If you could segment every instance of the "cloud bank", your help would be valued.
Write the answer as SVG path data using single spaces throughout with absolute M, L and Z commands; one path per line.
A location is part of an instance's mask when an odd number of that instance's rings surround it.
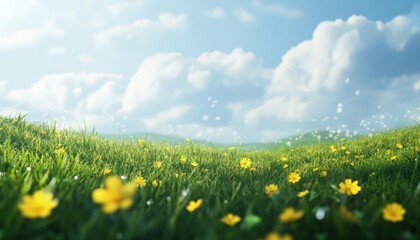
M 116 127 L 129 132 L 146 131 L 164 133 L 171 133 L 192 137 L 202 137 L 219 142 L 272 140 L 296 133 L 297 129 L 304 131 L 316 129 L 335 128 L 341 131 L 367 131 L 394 126 L 402 122 L 401 118 L 417 120 L 420 115 L 420 73 L 420 26 L 411 15 L 396 17 L 388 22 L 374 22 L 362 16 L 352 16 L 345 20 L 340 19 L 320 23 L 315 29 L 311 38 L 296 45 L 283 55 L 280 63 L 274 69 L 264 66 L 263 61 L 252 52 L 237 48 L 228 53 L 220 51 L 205 52 L 197 56 L 186 56 L 180 53 L 158 53 L 144 59 L 131 77 L 125 77 L 121 75 L 83 72 L 77 73 L 53 74 L 42 77 L 30 87 L 19 89 L 7 89 L 7 84 L 0 84 L 0 91 L 9 92 L 0 97 L 5 107 L 18 104 L 24 110 L 35 113 L 46 113 L 64 116 L 69 123 L 83 119 L 105 132 Z M 127 25 L 114 26 L 96 35 L 99 42 L 108 43 L 148 29 L 152 26 L 171 29 L 177 29 L 185 25 L 185 15 L 160 15 L 158 20 L 143 19 Z

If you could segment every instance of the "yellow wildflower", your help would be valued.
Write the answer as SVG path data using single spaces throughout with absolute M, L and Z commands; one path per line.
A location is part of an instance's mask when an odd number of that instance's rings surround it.
M 340 149 L 341 150 L 346 150 L 346 147 L 345 146 L 341 146 Z
M 355 223 L 357 221 L 355 217 L 352 212 L 350 212 L 343 204 L 340 208 L 339 213 L 342 219 L 346 221 L 351 223 Z
M 404 220 L 404 216 L 406 212 L 406 211 L 402 205 L 394 202 L 395 203 L 388 204 L 382 209 L 383 215 L 384 220 L 389 221 L 394 223 L 403 221 Z
M 309 193 L 309 191 L 307 190 L 300 192 L 296 195 L 301 198 L 302 198 L 308 195 Z
M 327 171 L 323 170 L 325 171 L 321 171 L 320 173 L 320 176 L 323 177 L 327 176 Z
M 196 167 L 199 165 L 196 161 L 192 161 L 191 164 L 191 166 Z
M 289 234 L 287 234 L 283 235 L 283 236 L 275 232 L 270 232 L 272 233 L 267 234 L 264 239 L 265 240 L 293 240 L 293 237 Z
M 393 155 L 395 156 L 391 156 L 390 159 L 391 160 L 393 161 L 397 159 L 397 156 Z
M 161 168 L 162 166 L 162 162 L 160 161 L 156 161 L 153 163 L 153 167 L 157 168 Z
M 225 225 L 231 226 L 231 227 L 235 225 L 241 221 L 241 217 L 240 217 L 237 215 L 235 215 L 231 213 L 230 213 L 226 215 L 220 219 L 221 222 L 227 224 Z
M 350 151 L 346 151 L 345 153 L 346 155 L 350 155 L 352 153 Z
M 330 148 L 329 152 L 332 153 L 336 152 L 338 150 L 334 147 L 336 146 L 332 146 L 328 147 Z
M 184 155 L 183 154 L 180 158 L 180 160 L 183 164 L 184 163 L 187 161 L 187 157 Z
M 400 149 L 404 147 L 403 146 L 401 143 L 397 143 L 396 146 L 396 147 Z
M 288 182 L 293 184 L 299 182 L 300 178 L 301 178 L 299 174 L 300 173 L 294 172 L 292 173 L 290 173 L 288 177 Z
M 281 223 L 290 223 L 298 220 L 302 218 L 304 214 L 304 211 L 300 210 L 300 211 L 295 210 L 294 208 L 289 207 L 285 209 L 284 210 L 279 216 L 279 219 Z
M 158 187 L 159 186 L 159 182 L 157 180 L 153 180 L 152 185 L 154 188 Z
M 138 143 L 140 146 L 144 146 L 145 144 L 145 140 L 144 139 L 140 139 L 139 138 Z
M 58 207 L 58 200 L 53 198 L 53 194 L 45 190 L 39 190 L 30 195 L 25 195 L 22 200 L 18 207 L 20 210 L 22 215 L 27 218 L 45 218 L 49 216 L 54 208 Z
M 236 148 L 233 146 L 231 146 L 231 148 L 230 146 L 228 150 L 231 151 L 235 151 Z
M 54 151 L 54 153 L 57 155 L 61 155 L 65 153 L 65 149 L 62 147 L 59 148 Z
M 240 161 L 240 167 L 244 169 L 246 169 L 251 168 L 252 164 L 252 163 L 251 159 L 247 158 L 242 158 Z
M 283 170 L 284 169 L 288 168 L 288 164 L 284 164 L 283 166 Z
M 196 211 L 201 205 L 203 201 L 202 199 L 199 199 L 195 201 L 190 201 L 186 208 L 187 211 L 192 212 Z
M 282 161 L 287 161 L 288 159 L 288 157 L 284 156 L 279 159 Z
M 116 212 L 119 209 L 126 209 L 130 208 L 133 204 L 133 197 L 137 189 L 136 183 L 131 183 L 123 184 L 119 177 L 115 176 L 110 176 L 105 181 L 105 188 L 99 188 L 95 189 L 92 193 L 92 198 L 95 203 L 102 204 L 102 211 L 108 214 Z
M 279 192 L 279 190 L 278 185 L 274 184 L 270 184 L 265 187 L 265 193 L 269 196 L 267 197 L 271 197 Z
M 358 181 L 354 181 L 354 182 L 350 179 L 345 179 L 345 181 L 340 183 L 339 184 L 340 189 L 338 191 L 339 193 L 346 194 L 349 196 L 356 195 L 361 189 L 360 185 L 359 187 L 358 185 Z
M 102 174 L 106 175 L 107 174 L 111 173 L 112 170 L 111 169 L 107 167 L 108 168 L 105 168 L 102 172 Z
M 320 169 L 317 167 L 312 169 L 314 173 L 315 172 L 319 170 Z
M 134 183 L 136 183 L 138 187 L 145 187 L 147 182 L 145 178 L 141 176 L 139 176 L 134 179 Z
M 386 150 L 385 154 L 387 155 L 391 154 L 391 150 L 387 149 L 389 150 Z

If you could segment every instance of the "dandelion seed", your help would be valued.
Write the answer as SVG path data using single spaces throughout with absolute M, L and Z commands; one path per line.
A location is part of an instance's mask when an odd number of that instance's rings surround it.
M 235 225 L 241 221 L 241 217 L 240 217 L 237 215 L 235 215 L 231 213 L 230 213 L 226 215 L 220 219 L 221 222 L 227 224 L 225 225 L 231 226 L 231 227 Z
M 171 197 L 169 195 L 166 199 L 168 202 L 171 201 Z
M 299 181 L 301 178 L 299 174 L 300 173 L 294 172 L 292 173 L 290 173 L 288 177 L 288 182 L 294 184 L 298 182 L 299 182 Z
M 349 196 L 357 195 L 360 190 L 361 192 L 361 188 L 362 187 L 358 186 L 358 181 L 354 181 L 354 182 L 350 179 L 345 179 L 345 181 L 340 183 L 339 184 L 339 188 L 338 192 L 343 194 L 347 194 Z
M 121 180 L 126 180 L 127 178 L 127 177 L 123 175 L 119 178 L 121 178 Z
M 49 216 L 54 208 L 58 207 L 58 200 L 54 198 L 52 193 L 45 190 L 39 190 L 30 195 L 25 195 L 22 200 L 18 207 L 24 217 L 33 219 L 36 218 L 45 218 Z
M 323 208 L 318 208 L 318 210 L 316 212 L 315 216 L 317 220 L 323 220 L 325 216 L 325 209 Z
M 146 202 L 147 206 L 149 206 L 153 204 L 153 200 L 151 199 Z
M 190 190 L 188 189 L 184 189 L 184 191 L 183 189 L 181 193 L 183 197 L 185 197 L 189 194 Z
M 74 176 L 74 180 L 78 180 L 78 176 L 76 176 L 78 175 Z
M 403 221 L 404 220 L 404 216 L 406 212 L 406 211 L 402 205 L 394 202 L 395 203 L 387 204 L 382 210 L 384 220 L 389 221 L 394 223 Z
M 27 167 L 26 169 L 27 171 L 31 171 L 31 167 Z
M 284 210 L 279 216 L 279 219 L 281 223 L 289 223 L 294 222 L 302 218 L 304 214 L 304 211 L 300 210 L 301 211 L 298 211 L 291 207 L 289 207 L 285 209 Z
M 360 90 L 356 90 L 355 93 L 356 96 L 360 95 Z

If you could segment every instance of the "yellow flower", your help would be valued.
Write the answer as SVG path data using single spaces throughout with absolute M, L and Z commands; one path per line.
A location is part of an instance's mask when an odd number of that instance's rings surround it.
M 240 217 L 237 215 L 235 215 L 231 213 L 228 214 L 224 216 L 224 217 L 219 220 L 223 223 L 224 223 L 229 226 L 233 226 L 235 225 L 241 221 L 241 217 Z
M 299 220 L 304 215 L 304 211 L 300 210 L 300 211 L 295 210 L 294 208 L 288 207 L 279 215 L 279 219 L 281 223 L 290 223 Z
M 153 167 L 158 168 L 162 167 L 162 162 L 160 161 L 156 161 L 153 163 Z
M 111 173 L 112 170 L 111 169 L 107 167 L 108 168 L 105 168 L 102 172 L 102 174 L 106 175 L 107 174 Z
M 265 240 L 293 240 L 293 237 L 289 234 L 287 234 L 283 235 L 283 236 L 275 232 L 270 232 L 272 233 L 267 234 L 264 239 Z
M 395 156 L 391 156 L 390 159 L 391 160 L 393 161 L 397 159 L 397 156 L 393 155 Z
M 59 148 L 54 151 L 54 153 L 57 155 L 61 155 L 65 153 L 65 149 L 62 147 Z
M 95 189 L 92 193 L 92 198 L 95 203 L 102 204 L 102 211 L 108 214 L 116 212 L 119 209 L 127 209 L 131 207 L 133 203 L 133 197 L 137 189 L 136 183 L 123 184 L 120 179 L 116 176 L 109 176 L 105 181 L 105 188 L 99 188 Z
M 346 155 L 350 155 L 352 153 L 350 151 L 346 151 L 345 153 Z
M 391 150 L 387 149 L 389 150 L 386 150 L 385 154 L 387 155 L 391 154 Z
M 350 179 L 345 179 L 345 181 L 340 183 L 339 184 L 340 189 L 338 191 L 339 193 L 346 194 L 349 196 L 356 195 L 361 189 L 360 185 L 359 187 L 358 185 L 358 181 L 351 182 L 353 181 Z
M 240 159 L 240 166 L 241 168 L 246 169 L 251 168 L 252 164 L 252 163 L 251 159 L 247 158 L 244 158 Z
M 187 157 L 184 155 L 182 155 L 180 159 L 181 162 L 184 163 L 187 161 Z
M 138 143 L 140 146 L 144 146 L 145 144 L 145 140 L 144 139 L 140 139 L 139 138 Z
M 203 201 L 202 199 L 199 199 L 195 201 L 190 201 L 186 208 L 188 210 L 186 211 L 192 212 L 196 211 L 201 205 Z
M 382 209 L 383 215 L 384 220 L 389 221 L 394 223 L 403 221 L 404 219 L 404 215 L 406 212 L 406 211 L 403 206 L 399 204 L 394 202 L 395 203 L 388 204 Z
M 235 151 L 236 148 L 233 146 L 231 146 L 231 148 L 230 146 L 228 150 L 231 151 Z
M 346 147 L 345 146 L 341 146 L 340 149 L 341 150 L 346 150 Z
M 299 182 L 300 178 L 301 178 L 299 174 L 300 173 L 294 172 L 292 173 L 290 173 L 288 177 L 288 182 L 293 184 Z
M 396 146 L 396 147 L 400 149 L 404 147 L 403 146 L 401 143 L 397 143 Z
M 330 146 L 330 148 L 329 152 L 332 153 L 336 152 L 337 150 L 334 146 Z
M 284 164 L 283 166 L 283 170 L 284 169 L 288 168 L 288 164 Z
M 158 188 L 159 184 L 157 180 L 153 180 L 152 185 L 155 189 L 157 186 Z
M 147 182 L 145 178 L 141 176 L 139 176 L 134 179 L 134 183 L 136 183 L 138 187 L 145 187 Z
M 45 190 L 39 190 L 30 195 L 25 195 L 22 200 L 18 207 L 20 210 L 22 215 L 27 218 L 45 218 L 49 216 L 54 208 L 58 207 L 58 200 L 53 198 L 53 194 Z
M 196 167 L 199 165 L 196 161 L 192 161 L 191 164 L 191 166 Z
M 327 176 L 327 171 L 323 170 L 325 171 L 321 171 L 320 176 L 323 177 Z
M 309 194 L 309 191 L 307 190 L 300 192 L 296 195 L 301 198 L 302 198 Z
M 350 212 L 343 204 L 340 208 L 339 213 L 342 219 L 346 221 L 351 223 L 355 223 L 357 221 L 355 217 L 352 212 Z
M 319 168 L 317 167 L 315 168 L 313 168 L 313 172 L 315 172 L 319 170 Z
M 270 184 L 265 187 L 265 193 L 269 196 L 267 197 L 271 197 L 279 192 L 279 190 L 278 185 L 274 184 Z
M 284 156 L 279 159 L 282 161 L 287 161 L 289 159 L 285 156 Z

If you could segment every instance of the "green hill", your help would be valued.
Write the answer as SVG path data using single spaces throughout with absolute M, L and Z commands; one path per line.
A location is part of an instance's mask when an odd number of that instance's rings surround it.
M 80 133 L 68 130 L 58 131 L 52 126 L 29 123 L 20 117 L 11 119 L 0 117 L 0 239 L 280 239 L 286 235 L 299 239 L 419 239 L 420 233 L 420 173 L 418 163 L 420 155 L 420 125 L 353 140 L 342 139 L 338 141 L 270 149 L 266 150 L 257 149 L 248 151 L 224 147 L 204 146 L 192 142 L 180 144 L 153 143 L 148 141 L 122 141 L 103 138 L 95 134 Z

